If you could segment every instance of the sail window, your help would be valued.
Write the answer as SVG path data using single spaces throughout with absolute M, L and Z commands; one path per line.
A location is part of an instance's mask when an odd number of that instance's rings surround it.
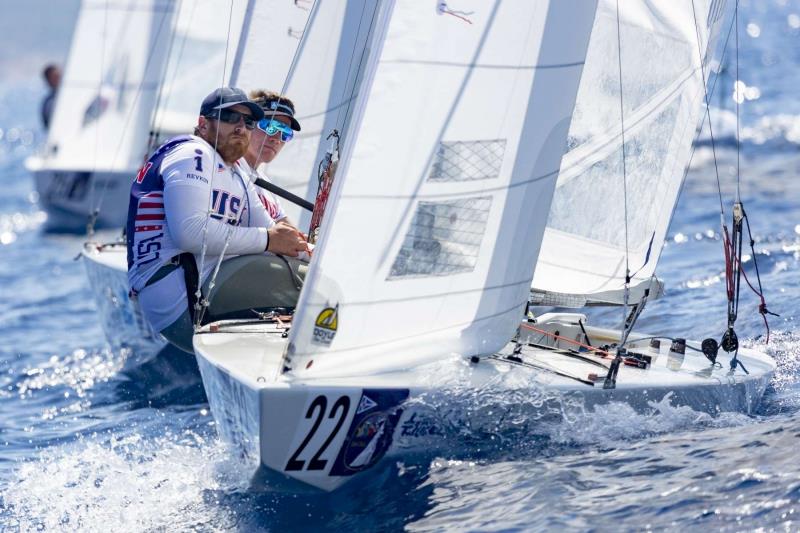
M 506 139 L 496 139 L 494 140 L 458 141 L 440 142 L 434 157 L 434 161 L 427 181 L 438 182 L 467 181 L 498 178 L 503 159 L 506 143 Z
M 419 202 L 407 234 L 389 273 L 387 280 L 410 277 L 443 276 L 473 271 L 476 265 L 481 242 L 485 231 L 492 200 L 491 196 L 484 196 L 458 200 L 435 202 Z

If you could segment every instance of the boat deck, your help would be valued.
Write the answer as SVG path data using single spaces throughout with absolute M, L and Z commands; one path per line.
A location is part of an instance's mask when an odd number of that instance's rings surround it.
M 538 335 L 521 335 L 519 344 L 511 343 L 497 354 L 479 358 L 449 357 L 414 369 L 348 377 L 305 378 L 296 380 L 281 376 L 280 366 L 286 343 L 284 335 L 287 325 L 249 320 L 245 321 L 227 321 L 208 326 L 195 338 L 196 349 L 214 364 L 254 388 L 287 386 L 291 382 L 298 384 L 307 383 L 317 386 L 367 387 L 418 386 L 438 388 L 454 385 L 457 380 L 463 385 L 479 386 L 483 382 L 500 378 L 511 368 L 523 369 L 527 380 L 558 389 L 602 389 L 609 367 L 614 359 L 613 354 L 603 355 L 583 349 L 579 351 L 562 341 L 550 342 Z M 684 356 L 670 352 L 670 342 L 663 342 L 659 349 L 651 348 L 649 338 L 642 340 L 632 338 L 627 345 L 628 352 L 645 356 L 650 362 L 646 369 L 633 366 L 634 359 L 620 365 L 616 382 L 616 389 L 675 388 L 730 384 L 745 381 L 751 376 L 761 376 L 774 370 L 774 362 L 767 356 L 753 350 L 740 349 L 739 357 L 750 374 L 739 368 L 734 372 L 730 372 L 730 355 L 721 351 L 714 366 L 700 351 L 697 343 L 689 342 Z M 586 326 L 587 333 L 597 344 L 617 341 L 613 331 Z

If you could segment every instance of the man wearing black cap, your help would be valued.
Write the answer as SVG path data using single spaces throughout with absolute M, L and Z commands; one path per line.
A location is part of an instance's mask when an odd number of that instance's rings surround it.
M 262 108 L 249 100 L 241 89 L 226 87 L 213 91 L 202 103 L 194 134 L 173 138 L 157 149 L 140 171 L 132 184 L 127 224 L 128 276 L 131 294 L 137 296 L 143 312 L 153 329 L 162 333 L 171 343 L 188 352 L 192 352 L 191 339 L 196 318 L 196 288 L 207 281 L 220 256 L 225 254 L 206 318 L 229 316 L 242 309 L 251 317 L 253 308 L 295 307 L 300 287 L 295 265 L 273 253 L 294 257 L 309 250 L 304 238 L 294 227 L 273 221 L 258 196 L 257 191 L 237 161 L 246 153 L 254 125 L 265 116 Z M 214 299 L 224 302 L 215 308 Z M 240 272 L 249 273 L 246 280 Z
M 258 168 L 261 163 L 268 164 L 274 160 L 287 142 L 291 141 L 295 131 L 301 131 L 300 124 L 294 116 L 295 112 L 294 103 L 289 99 L 274 92 L 262 90 L 254 90 L 249 93 L 250 99 L 261 107 L 265 115 L 257 124 L 251 135 L 248 149 L 241 164 L 253 181 L 258 178 L 270 181 Z M 257 187 L 262 202 L 274 220 L 281 221 L 291 224 L 278 199 L 265 190 Z

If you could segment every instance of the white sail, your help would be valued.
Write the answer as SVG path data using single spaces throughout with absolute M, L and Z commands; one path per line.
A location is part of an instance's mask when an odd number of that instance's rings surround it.
M 43 165 L 50 169 L 127 170 L 137 167 L 146 151 L 147 133 L 156 96 L 164 71 L 167 47 L 172 31 L 174 3 L 168 0 L 83 0 L 46 144 Z
M 299 302 L 285 357 L 286 368 L 297 376 L 348 375 L 408 366 L 448 354 L 487 354 L 504 346 L 512 336 L 523 312 L 566 138 L 595 12 L 595 3 L 575 0 L 491 2 L 460 0 L 453 8 L 442 2 L 400 2 L 390 11 L 385 3 L 378 14 L 362 89 L 354 105 L 350 137 L 345 146 L 318 245 Z
M 622 303 L 627 259 L 632 277 L 631 303 L 638 301 L 652 284 L 654 272 L 689 161 L 692 144 L 701 115 L 705 84 L 701 71 L 701 56 L 707 62 L 723 18 L 724 0 L 700 0 L 619 2 L 620 48 L 617 44 L 617 1 L 600 0 L 570 132 L 568 151 L 564 157 L 534 278 L 532 301 L 548 305 L 578 306 L 590 303 Z M 620 97 L 624 108 L 627 186 L 623 181 Z M 617 53 L 621 53 L 622 95 L 619 86 L 620 68 Z
M 342 130 L 357 79 L 357 59 L 364 56 L 366 38 L 379 3 L 372 0 L 317 0 L 310 9 L 311 3 L 269 2 L 260 1 L 254 4 L 240 52 L 240 69 L 233 83 L 247 90 L 264 89 L 283 93 L 294 102 L 302 130 L 284 147 L 280 156 L 265 168 L 272 181 L 296 195 L 313 201 L 317 188 L 317 173 L 319 162 L 328 146 L 324 138 L 334 129 Z M 288 202 L 282 202 L 287 215 L 302 228 L 307 228 L 310 214 Z M 343 68 L 346 63 L 352 68 Z
M 176 19 L 174 36 L 168 45 L 169 60 L 158 105 L 153 120 L 153 129 L 158 133 L 161 140 L 176 133 L 190 133 L 196 124 L 200 105 L 205 96 L 218 87 L 228 85 L 234 65 L 237 47 L 242 31 L 249 0 L 180 0 Z

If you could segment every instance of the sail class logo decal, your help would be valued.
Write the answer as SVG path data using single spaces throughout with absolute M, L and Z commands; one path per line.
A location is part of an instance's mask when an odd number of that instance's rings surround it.
M 338 326 L 338 303 L 334 308 L 326 307 L 319 313 L 315 321 L 315 326 L 313 332 L 313 342 L 329 346 L 332 342 L 335 336 Z
M 361 399 L 356 412 L 357 415 L 360 414 L 377 406 L 377 403 L 364 394 Z

